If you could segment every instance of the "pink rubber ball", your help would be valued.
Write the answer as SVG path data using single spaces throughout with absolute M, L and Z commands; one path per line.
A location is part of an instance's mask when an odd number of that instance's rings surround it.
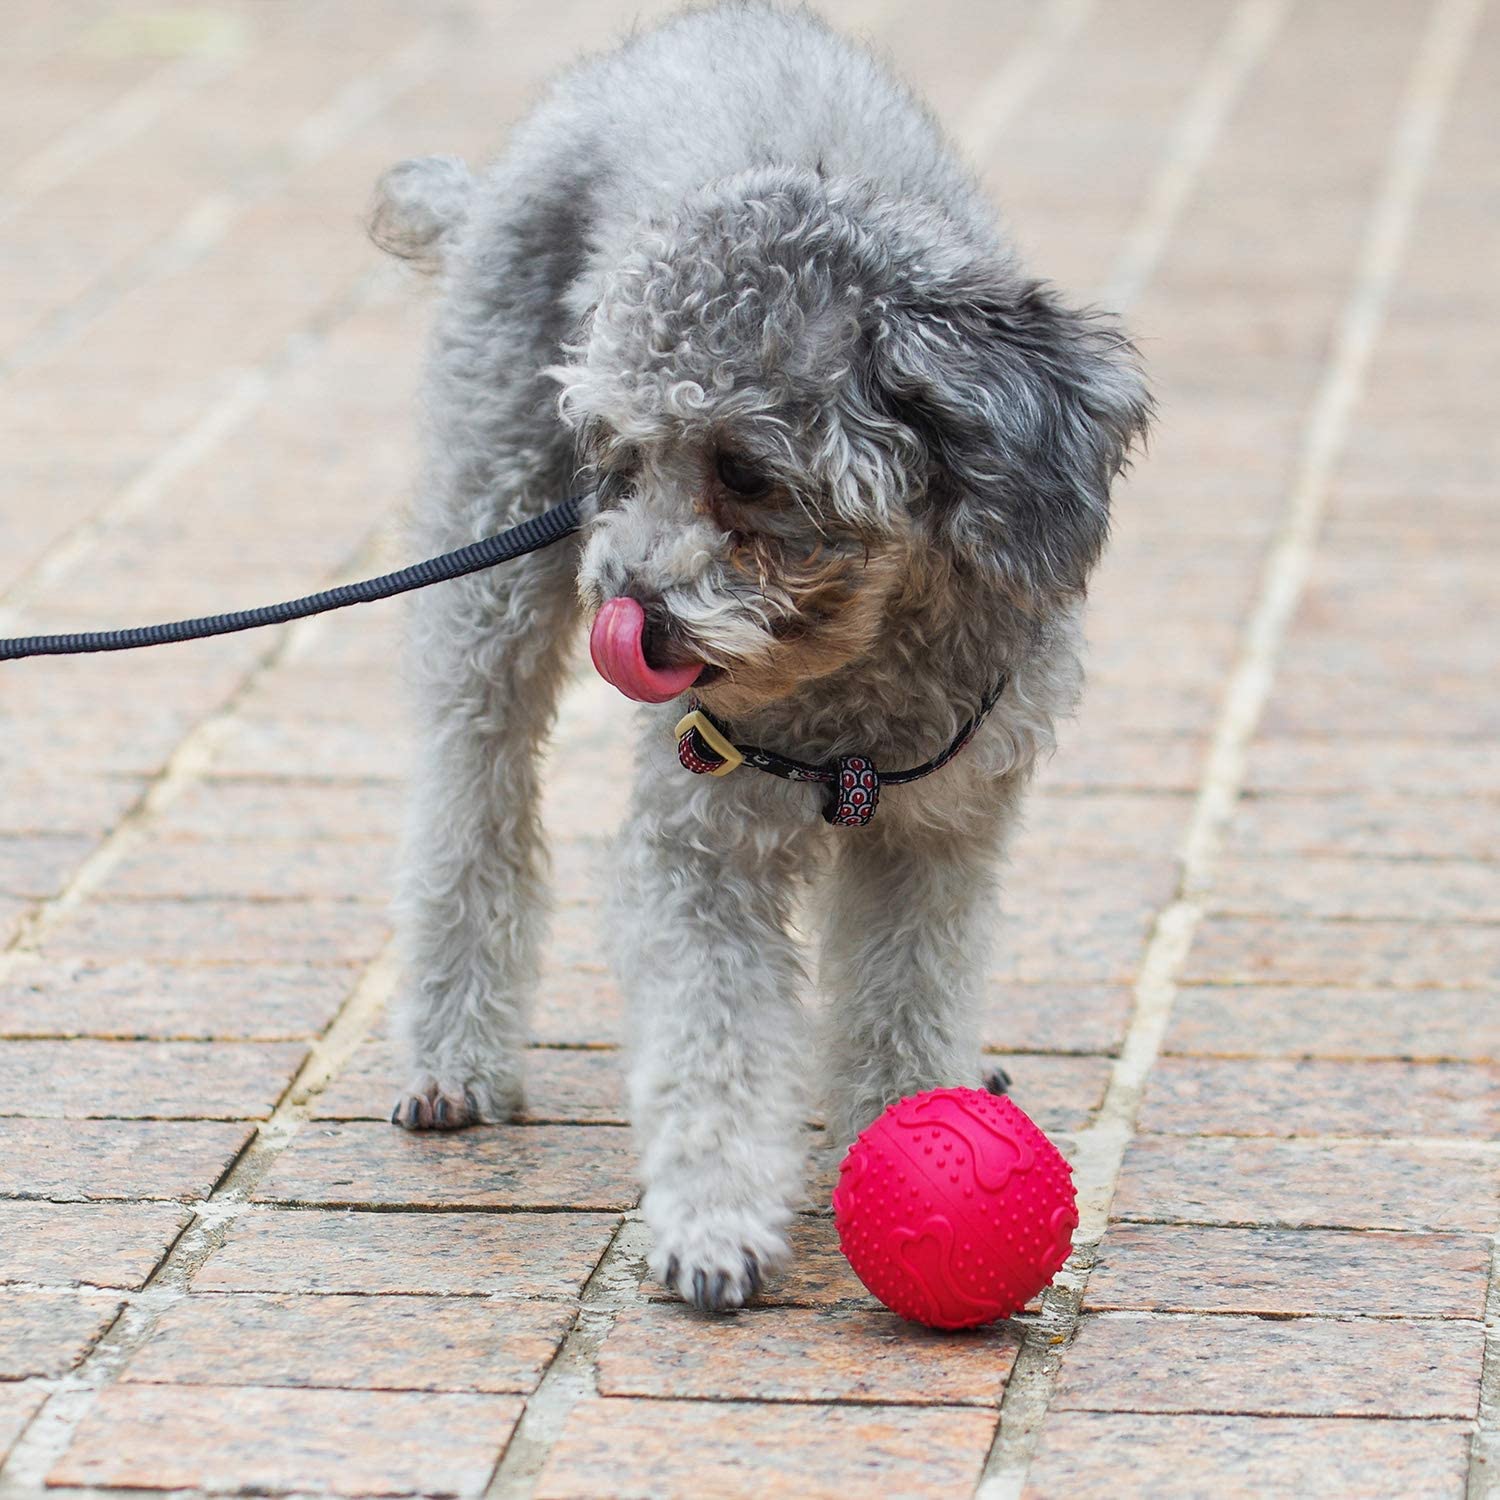
M 976 1089 L 948 1088 L 912 1096 L 896 1102 L 860 1134 L 844 1158 L 832 1203 L 840 1244 L 855 1273 L 872 1294 L 898 1315 L 937 1328 L 960 1329 L 1011 1316 L 1049 1283 L 1066 1260 L 1079 1219 L 1070 1166 L 1049 1139 L 1011 1100 Z

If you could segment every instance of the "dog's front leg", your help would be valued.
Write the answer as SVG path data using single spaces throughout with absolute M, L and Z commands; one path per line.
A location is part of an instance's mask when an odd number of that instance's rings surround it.
M 690 789 L 683 805 L 637 810 L 622 840 L 623 868 L 615 910 L 616 958 L 633 1020 L 632 1111 L 640 1148 L 644 1215 L 656 1239 L 650 1265 L 657 1279 L 702 1310 L 741 1306 L 788 1256 L 785 1234 L 800 1186 L 803 1162 L 805 1022 L 800 997 L 802 971 L 788 927 L 788 901 L 795 860 L 789 849 L 753 835 L 754 813 L 746 813 L 727 848 L 705 848 L 715 837 L 691 810 L 698 797 L 733 797 L 729 786 Z
M 825 1054 L 829 1067 L 829 1132 L 835 1143 L 847 1143 L 894 1100 L 935 1087 L 975 1086 L 979 1081 L 978 1011 L 987 961 L 999 915 L 997 874 L 1003 826 L 1010 821 L 1008 813 L 998 820 L 986 819 L 983 831 L 911 834 L 894 821 L 850 831 L 839 840 L 826 890 L 820 977 L 829 1001 Z

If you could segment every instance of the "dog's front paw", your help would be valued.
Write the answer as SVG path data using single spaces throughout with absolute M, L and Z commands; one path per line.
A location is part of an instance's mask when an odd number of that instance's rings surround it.
M 700 1217 L 665 1232 L 658 1230 L 649 1268 L 662 1285 L 702 1312 L 719 1312 L 743 1306 L 759 1292 L 764 1278 L 784 1268 L 791 1255 L 784 1236 L 739 1214 L 720 1220 Z
M 500 1121 L 509 1118 L 519 1106 L 519 1096 L 479 1081 L 445 1084 L 429 1075 L 420 1075 L 397 1098 L 390 1118 L 393 1123 L 410 1130 L 453 1130 L 488 1121 Z

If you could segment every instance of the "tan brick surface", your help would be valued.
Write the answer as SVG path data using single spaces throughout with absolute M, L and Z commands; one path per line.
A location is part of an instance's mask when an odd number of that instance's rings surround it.
M 1236 1416 L 1170 1416 L 1058 1411 L 1048 1416 L 1024 1495 L 1029 1500 L 1108 1494 L 1126 1500 L 1184 1500 L 1201 1495 L 1247 1500 L 1269 1495 L 1303 1493 L 1310 1482 L 1329 1495 L 1357 1495 L 1374 1500 L 1404 1500 L 1413 1495 L 1461 1495 L 1468 1462 L 1468 1435 L 1461 1424 L 1402 1421 L 1275 1419 Z
M 140 778 L 121 776 L 78 775 L 62 778 L 24 765 L 7 766 L 9 773 L 0 785 L 0 828 L 10 835 L 45 833 L 55 837 L 87 835 L 102 836 L 112 828 L 141 795 L 145 785 Z
M 1056 1400 L 1059 1409 L 1268 1414 L 1318 1416 L 1473 1417 L 1484 1334 L 1478 1322 L 1386 1322 L 1301 1318 L 1268 1325 L 1262 1320 L 1110 1314 L 1086 1317 L 1068 1354 Z M 1389 1367 L 1401 1368 L 1401 1382 L 1390 1381 Z
M 1249 788 L 1259 791 L 1416 797 L 1493 796 L 1500 792 L 1500 772 L 1494 743 L 1452 742 L 1442 739 L 1367 738 L 1353 741 L 1310 737 L 1266 737 L 1253 748 L 1247 772 Z
M 193 1296 L 167 1311 L 149 1343 L 130 1363 L 125 1380 L 176 1385 L 255 1385 L 429 1391 L 529 1393 L 575 1319 L 575 1307 L 565 1303 L 530 1302 L 497 1304 L 481 1297 L 204 1295 Z
M 250 1138 L 252 1127 L 231 1123 L 188 1121 L 118 1120 L 0 1119 L 0 1196 L 111 1199 L 202 1198 L 210 1192 Z
M 200 962 L 235 964 L 259 962 L 346 965 L 372 959 L 390 933 L 385 912 L 378 906 L 345 902 L 248 902 L 144 899 L 137 901 L 100 901 L 61 921 L 50 937 L 46 952 L 53 956 L 76 956 L 102 962 L 139 958 L 158 960 L 185 956 Z
M 0 1463 L 4 1462 L 14 1442 L 46 1396 L 46 1389 L 35 1385 L 0 1383 Z
M 388 846 L 344 842 L 280 841 L 276 842 L 163 840 L 152 843 L 116 866 L 101 889 L 104 895 L 116 898 L 179 898 L 229 900 L 317 900 L 384 901 L 388 896 L 387 870 L 394 860 Z
M 157 830 L 161 838 L 203 840 L 216 845 L 225 841 L 283 841 L 305 845 L 310 842 L 333 841 L 354 843 L 395 838 L 399 827 L 400 800 L 395 790 L 339 783 L 209 778 L 189 788 L 164 811 Z
M 1500 859 L 1500 837 L 1491 818 L 1476 817 L 1472 801 L 1458 796 L 1411 799 L 1385 790 L 1311 797 L 1264 795 L 1243 802 L 1228 840 L 1236 853 L 1263 855 L 1337 855 L 1386 859 L 1437 857 L 1483 860 Z
M 755 1311 L 707 1322 L 677 1305 L 658 1304 L 621 1315 L 599 1357 L 600 1394 L 721 1400 L 740 1399 L 996 1406 L 1019 1345 L 1019 1333 L 1004 1324 L 965 1334 L 946 1334 L 914 1327 L 884 1310 L 789 1310 L 763 1315 Z
M 484 1126 L 452 1134 L 408 1133 L 383 1123 L 322 1124 L 307 1128 L 255 1193 L 258 1201 L 359 1206 L 408 1204 L 435 1207 L 624 1209 L 636 1202 L 634 1164 L 626 1129 L 607 1126 Z
M 1406 1229 L 1488 1230 L 1500 1205 L 1500 1162 L 1491 1151 L 1471 1145 L 1242 1140 L 1156 1136 L 1138 1138 L 1127 1153 L 1114 1210 L 1122 1218 L 1213 1223 Z
M 203 1489 L 211 1491 L 328 1492 L 341 1495 L 480 1494 L 521 1410 L 517 1397 L 377 1391 L 263 1389 L 252 1387 L 172 1387 L 126 1383 L 104 1392 L 49 1478 L 50 1483 L 145 1489 Z
M 24 1436 L 5 1476 L 99 1487 L 348 1494 L 485 1491 L 587 1496 L 945 1495 L 1154 1496 L 1481 1494 L 1500 1458 L 1490 1241 L 1499 1222 L 1500 724 L 1493 691 L 1500 454 L 1494 439 L 1500 16 L 1495 0 L 1374 0 L 1355 17 L 1339 3 L 827 0 L 829 13 L 894 57 L 969 154 L 1033 266 L 1076 301 L 1125 306 L 1162 405 L 1151 453 L 1119 487 L 1111 549 L 1090 587 L 1089 693 L 1044 767 L 1010 858 L 980 1021 L 986 1055 L 1077 1166 L 1085 1210 L 1078 1255 L 1039 1319 L 956 1339 L 927 1335 L 880 1312 L 839 1255 L 827 1201 L 837 1162 L 817 1152 L 789 1268 L 742 1317 L 706 1323 L 650 1280 L 622 1087 L 626 1018 L 599 941 L 611 833 L 627 801 L 629 716 L 607 685 L 580 667 L 561 708 L 544 794 L 559 898 L 535 1016 L 523 1123 L 424 1140 L 385 1123 L 404 1068 L 387 1040 L 389 902 L 410 749 L 396 605 L 160 653 L 17 665 L 0 685 L 0 1456 L 73 1360 L 82 1376 Z M 432 299 L 384 277 L 357 227 L 376 173 L 417 151 L 490 158 L 547 74 L 632 21 L 607 0 L 415 9 L 392 0 L 204 9 L 14 1 L 0 67 L 0 634 L 168 617 L 283 596 L 402 561 L 397 519 L 417 464 L 415 392 Z M 88 1346 L 120 1301 L 133 1304 L 96 1355 Z
M 1165 1046 L 1169 1052 L 1248 1056 L 1394 1059 L 1433 1062 L 1493 1062 L 1500 1059 L 1500 1013 L 1485 992 L 1408 989 L 1354 990 L 1259 986 L 1187 986 L 1180 991 Z
M 999 983 L 989 986 L 981 1016 L 981 1036 L 987 1049 L 1066 1053 L 1117 1052 L 1128 1023 L 1132 1002 L 1131 988 L 1126 984 L 1104 985 L 1050 982 L 1044 980 L 1030 983 Z
M 1085 1304 L 1092 1309 L 1296 1315 L 1479 1318 L 1483 1315 L 1489 1260 L 1489 1242 L 1480 1234 L 1415 1234 L 1117 1223 L 1109 1227 L 1088 1280 Z
M 119 1312 L 121 1303 L 105 1295 L 47 1292 L 18 1288 L 0 1289 L 0 1380 L 16 1380 L 36 1376 L 57 1377 L 65 1374 L 79 1364 Z
M 37 901 L 58 895 L 84 859 L 95 847 L 95 840 L 85 835 L 50 834 L 0 835 L 0 895 L 14 899 Z
M 504 1294 L 561 1297 L 578 1295 L 619 1223 L 615 1215 L 583 1213 L 446 1213 L 420 1216 L 371 1212 L 274 1211 L 260 1208 L 236 1220 L 224 1244 L 196 1276 L 194 1286 L 205 1290 L 352 1293 Z
M 226 1119 L 267 1117 L 306 1054 L 306 1047 L 295 1043 L 232 1043 L 17 1040 L 0 1042 L 0 1115 L 76 1118 L 103 1117 L 147 1117 L 167 1119 Z
M 612 1124 L 625 1124 L 624 1065 L 618 1052 L 611 1050 L 567 1050 L 556 1048 L 532 1048 L 526 1055 L 526 1106 L 519 1118 L 530 1122 Z M 406 1082 L 406 1069 L 396 1044 L 375 1038 L 357 1054 L 335 1082 L 317 1098 L 316 1113 L 322 1119 L 389 1119 L 394 1100 Z
M 1465 860 L 1433 859 L 1392 861 L 1304 854 L 1296 858 L 1230 861 L 1222 870 L 1211 901 L 1216 910 L 1232 914 L 1428 921 L 1500 921 L 1500 899 L 1493 865 Z
M 987 1053 L 981 1061 L 985 1071 L 1000 1067 L 1010 1078 L 1009 1095 L 1046 1132 L 1074 1133 L 1090 1122 L 1103 1100 L 1111 1072 L 1111 1062 L 1103 1058 L 1004 1053 Z
M 1293 1061 L 1277 1059 L 1210 1060 L 1165 1057 L 1153 1073 L 1139 1119 L 1142 1131 L 1184 1135 L 1434 1137 L 1483 1140 L 1500 1137 L 1500 1067 L 1454 1063 L 1425 1064 L 1377 1061 Z
M 1064 733 L 1066 750 L 1039 772 L 1038 786 L 1052 791 L 1186 793 L 1196 787 L 1202 775 L 1207 742 L 1201 737 L 1138 734 L 1082 737 L 1075 728 Z
M 883 1495 L 913 1500 L 920 1496 L 967 1492 L 978 1477 L 996 1422 L 993 1412 L 796 1404 L 595 1400 L 576 1407 L 551 1455 L 535 1492 L 540 1500 L 576 1500 L 606 1494 L 638 1500 L 691 1500 L 709 1494 L 735 1500 L 770 1497 L 787 1500 L 839 1500 L 856 1480 Z M 633 1456 L 622 1474 L 621 1453 Z
M 56 1203 L 0 1200 L 0 1282 L 31 1282 L 58 1285 L 75 1284 L 138 1290 L 191 1219 L 189 1210 L 165 1204 Z
M 29 910 L 28 904 L 22 900 L 0 897 L 0 940 L 7 944 L 12 943 L 21 931 L 23 921 Z
M 351 989 L 356 976 L 347 968 L 283 964 L 179 964 L 130 958 L 114 962 L 23 957 L 18 957 L 0 980 L 0 1034 L 8 1037 L 87 1036 L 122 1039 L 272 1041 L 311 1036 L 323 1030 Z
M 1500 975 L 1500 925 L 1439 923 L 1417 924 L 1381 921 L 1345 922 L 1287 918 L 1249 918 L 1222 916 L 1206 921 L 1183 975 L 1189 982 L 1278 983 L 1338 986 L 1375 986 L 1492 989 Z

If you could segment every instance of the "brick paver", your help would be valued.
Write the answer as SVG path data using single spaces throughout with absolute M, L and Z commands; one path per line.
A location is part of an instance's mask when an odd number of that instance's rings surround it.
M 1047 1500 L 1060 1495 L 1210 1495 L 1228 1500 L 1254 1500 L 1267 1495 L 1356 1495 L 1374 1500 L 1403 1500 L 1414 1495 L 1463 1495 L 1469 1463 L 1469 1433 L 1458 1423 L 1362 1420 L 1261 1419 L 1239 1416 L 1142 1416 L 1069 1411 L 1058 1413 L 1047 1425 L 1025 1489 L 1024 1500 Z
M 382 1014 L 391 984 L 388 906 L 407 754 L 391 608 L 154 655 L 20 665 L 0 672 L 0 1500 L 81 1490 L 534 1496 L 1468 1496 L 1500 1494 L 1500 1290 L 1493 1281 L 1500 1208 L 1500 717 L 1493 694 L 1500 510 L 1495 265 L 1500 255 L 1500 11 L 1492 0 L 930 0 L 827 0 L 822 9 L 890 52 L 959 138 L 1038 271 L 1130 315 L 1163 406 L 1153 450 L 1121 491 L 1114 544 L 1092 590 L 1090 694 L 1040 781 L 1008 877 L 982 1022 L 985 1047 L 1076 1166 L 1084 1216 L 1071 1269 L 1016 1321 L 975 1335 L 924 1334 L 878 1309 L 837 1251 L 822 1160 L 791 1236 L 800 1259 L 751 1312 L 708 1323 L 667 1298 L 646 1271 L 623 1089 L 624 1014 L 596 941 L 627 714 L 605 685 L 581 673 L 562 711 L 546 800 L 559 895 L 522 1119 L 449 1138 L 409 1137 L 384 1121 L 400 1071 Z M 0 634 L 120 623 L 284 596 L 396 560 L 388 540 L 414 467 L 415 387 L 430 304 L 361 242 L 357 221 L 382 167 L 423 150 L 487 156 L 549 70 L 667 0 L 410 6 L 387 0 L 179 7 L 14 0 L 0 63 Z
M 181 1206 L 163 1203 L 66 1203 L 0 1199 L 0 1283 L 25 1282 L 65 1285 L 77 1284 L 133 1290 L 140 1290 L 179 1235 L 192 1221 L 192 1212 Z

